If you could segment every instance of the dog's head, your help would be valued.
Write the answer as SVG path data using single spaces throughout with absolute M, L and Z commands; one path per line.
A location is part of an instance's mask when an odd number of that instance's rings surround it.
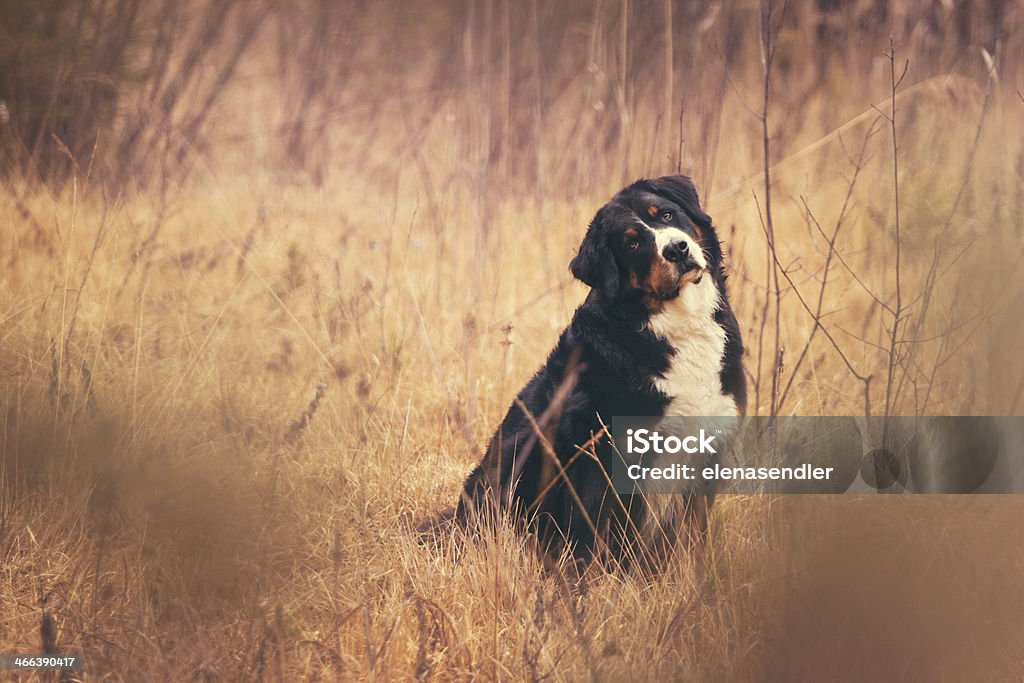
M 695 186 L 687 176 L 678 175 L 638 181 L 622 190 L 597 212 L 570 267 L 572 274 L 590 287 L 607 301 L 639 296 L 651 311 L 660 309 L 664 302 L 678 296 L 683 287 L 699 283 L 709 274 L 717 280 L 721 266 L 721 247 L 710 218 L 701 208 Z

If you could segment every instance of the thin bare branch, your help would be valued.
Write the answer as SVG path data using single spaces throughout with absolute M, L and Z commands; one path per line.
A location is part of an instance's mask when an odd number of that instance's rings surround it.
M 820 284 L 819 293 L 814 316 L 815 324 L 794 365 L 779 400 L 779 408 L 784 404 L 795 379 L 798 375 L 800 368 L 810 349 L 817 331 L 821 327 L 822 311 L 833 257 L 837 252 L 835 245 L 847 214 L 851 202 L 852 194 L 863 166 L 868 141 L 874 133 L 875 127 L 874 122 L 862 141 L 861 149 L 854 166 L 854 174 L 848 185 L 846 194 L 834 227 L 831 237 L 827 238 L 828 249 Z M 805 198 L 801 197 L 806 214 L 824 237 L 824 232 L 809 206 Z
M 897 398 L 893 391 L 895 373 L 899 358 L 899 350 L 898 345 L 900 324 L 903 318 L 902 255 L 902 246 L 899 186 L 899 151 L 897 135 L 896 114 L 897 109 L 896 102 L 897 91 L 903 75 L 897 78 L 895 63 L 895 39 L 890 35 L 890 52 L 888 56 L 890 64 L 891 108 L 889 120 L 893 158 L 894 232 L 894 242 L 895 302 L 892 325 L 890 330 L 884 406 L 884 416 L 886 420 L 882 435 L 882 448 L 886 444 L 888 417 L 892 414 Z
M 857 371 L 853 364 L 828 330 L 820 323 L 820 319 L 815 319 L 814 311 L 806 301 L 791 279 L 788 273 L 782 269 L 776 258 L 776 263 L 783 277 L 790 283 L 797 298 L 805 310 L 814 320 L 816 326 L 820 328 L 822 332 L 829 341 L 849 371 L 859 380 L 863 382 L 870 382 L 870 376 L 866 376 Z M 762 222 L 762 230 L 766 232 L 766 227 Z

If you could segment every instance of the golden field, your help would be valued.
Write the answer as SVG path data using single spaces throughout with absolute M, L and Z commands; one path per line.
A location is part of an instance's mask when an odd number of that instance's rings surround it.
M 627 181 L 682 171 L 693 176 L 726 246 L 731 300 L 745 334 L 753 413 L 788 415 L 1020 415 L 1024 365 L 1017 350 L 1024 325 L 1024 187 L 1023 6 L 1002 2 L 997 26 L 979 7 L 854 2 L 829 14 L 823 4 L 717 3 L 697 10 L 665 3 L 523 4 L 492 2 L 328 8 L 331 3 L 230 5 L 208 71 L 183 79 L 185 96 L 157 118 L 133 80 L 97 137 L 32 150 L 10 125 L 0 133 L 7 164 L 0 199 L 0 653 L 58 651 L 83 654 L 82 680 L 738 680 L 1019 679 L 1024 671 L 1023 502 L 1018 496 L 724 497 L 716 506 L 702 563 L 683 556 L 656 579 L 599 569 L 580 588 L 542 567 L 526 540 L 506 529 L 465 543 L 420 544 L 413 527 L 450 504 L 515 393 L 541 362 L 586 292 L 566 268 L 594 211 Z M 205 3 L 182 9 L 174 74 L 205 25 Z M 129 158 L 114 154 L 134 120 L 144 121 L 149 145 Z M 766 46 L 770 61 L 767 118 L 771 216 L 767 214 L 763 117 Z M 252 24 L 251 42 L 222 83 L 215 69 Z M 218 93 L 197 125 L 188 115 L 207 102 L 206 93 Z M 160 25 L 154 9 L 138 19 Z

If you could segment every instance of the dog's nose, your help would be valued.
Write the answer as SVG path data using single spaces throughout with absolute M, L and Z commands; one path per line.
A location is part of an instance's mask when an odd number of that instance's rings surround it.
M 684 261 L 688 254 L 688 246 L 684 240 L 679 240 L 670 243 L 663 248 L 662 254 L 665 259 L 670 262 L 677 263 Z

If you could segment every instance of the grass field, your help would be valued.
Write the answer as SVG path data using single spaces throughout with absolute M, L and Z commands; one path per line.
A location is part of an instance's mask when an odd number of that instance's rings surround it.
M 580 591 L 540 565 L 525 539 L 507 530 L 464 544 L 421 545 L 410 528 L 451 503 L 516 391 L 538 366 L 586 292 L 566 268 L 594 211 L 629 179 L 682 171 L 692 174 L 726 244 L 732 302 L 745 334 L 754 414 L 1020 414 L 1024 366 L 1017 349 L 1024 324 L 1024 165 L 1020 6 L 1006 5 L 996 49 L 986 50 L 977 34 L 956 35 L 957 15 L 938 9 L 938 28 L 911 2 L 822 57 L 812 46 L 819 6 L 790 6 L 768 33 L 776 49 L 768 109 L 771 215 L 765 191 L 762 50 L 756 2 L 701 10 L 685 31 L 646 35 L 642 18 L 673 7 L 653 2 L 624 29 L 620 6 L 582 6 L 557 34 L 558 11 L 487 2 L 477 9 L 404 13 L 392 4 L 356 22 L 352 100 L 299 108 L 312 138 L 300 161 L 279 156 L 281 122 L 295 116 L 291 72 L 273 70 L 274 46 L 287 29 L 277 4 L 184 157 L 152 158 L 135 185 L 116 182 L 115 127 L 74 159 L 61 183 L 40 183 L 27 172 L 5 175 L 0 201 L 0 653 L 51 650 L 84 654 L 83 680 L 667 680 L 1017 680 L 1024 672 L 1024 501 L 1016 496 L 723 497 L 716 506 L 702 573 L 684 556 L 655 580 L 597 570 Z M 893 81 L 909 58 L 891 126 Z M 455 31 L 451 55 L 430 42 Z M 387 62 L 390 30 L 405 42 Z

